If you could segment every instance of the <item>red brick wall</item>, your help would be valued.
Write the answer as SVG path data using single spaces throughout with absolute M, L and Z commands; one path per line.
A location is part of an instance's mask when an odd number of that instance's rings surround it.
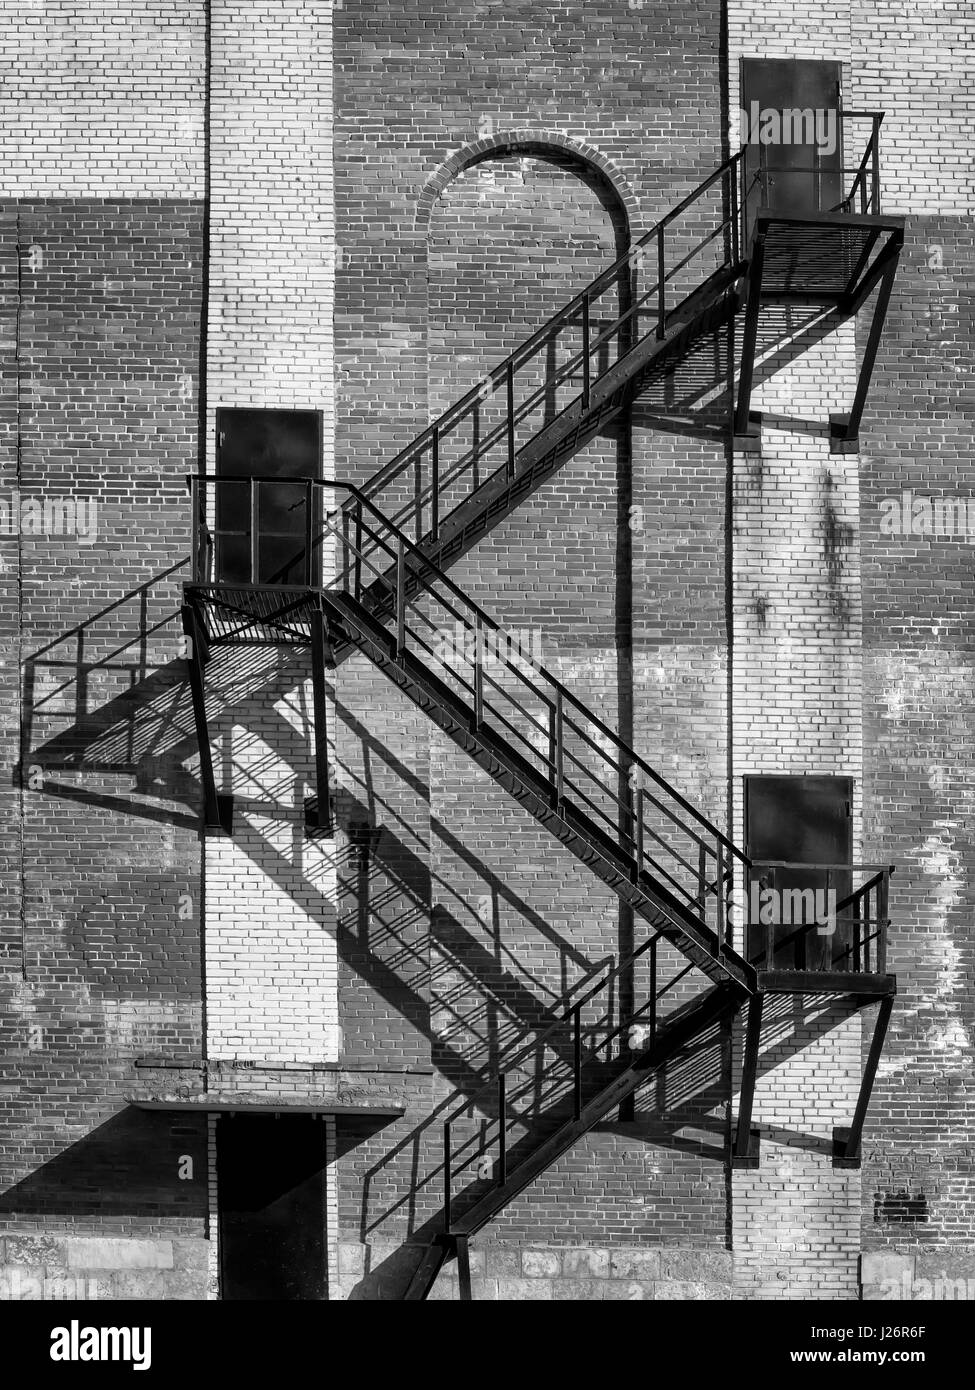
M 94 499 L 93 533 L 3 537 L 3 805 L 4 843 L 13 890 L 23 885 L 23 915 L 5 914 L 0 1002 L 5 1073 L 0 1098 L 5 1223 L 9 1231 L 56 1227 L 76 1233 L 200 1236 L 205 1205 L 205 1134 L 200 1122 L 124 1109 L 123 1096 L 138 1085 L 134 1059 L 147 1053 L 198 1054 L 201 1046 L 198 797 L 195 781 L 180 765 L 195 751 L 192 721 L 183 690 L 185 664 L 177 659 L 178 566 L 188 550 L 184 475 L 195 464 L 202 213 L 198 203 L 157 200 L 22 203 L 4 208 L 5 331 L 3 335 L 4 496 L 19 484 L 20 499 Z M 185 1152 L 196 1158 L 196 1180 L 178 1182 L 176 1159 Z M 20 701 L 32 682 L 32 711 Z M 45 1262 L 56 1267 L 63 1254 L 51 1250 Z M 13 771 L 23 756 L 23 786 Z
M 367 477 L 624 249 L 627 231 L 642 232 L 720 162 L 719 11 L 712 5 L 631 10 L 615 5 L 501 8 L 414 5 L 389 16 L 353 2 L 336 11 L 337 234 L 344 253 L 337 277 L 338 451 L 350 476 Z M 612 723 L 636 727 L 637 748 L 724 821 L 724 445 L 657 432 L 638 414 L 635 437 L 596 439 L 455 567 L 452 577 L 509 627 L 534 629 L 547 663 Z M 341 1165 L 342 1230 L 380 1241 L 416 1230 L 439 1208 L 438 1125 L 423 1128 L 435 1105 L 512 1042 L 544 1026 L 571 983 L 628 944 L 632 929 L 614 896 L 430 726 L 414 731 L 401 700 L 348 666 L 337 673 L 338 696 L 378 740 L 372 758 L 376 813 L 390 844 L 417 836 L 417 878 L 429 886 L 429 1055 L 437 1077 L 405 1119 L 351 1148 Z M 676 1115 L 653 1116 L 641 1101 L 636 1122 L 591 1135 L 484 1234 L 493 1242 L 720 1244 L 726 1237 L 721 1115 L 707 1116 L 727 1092 L 718 1056 L 704 1098 L 691 1099 L 679 1119 L 706 1132 L 686 1145 L 673 1141 Z M 348 972 L 342 992 L 347 1048 L 365 1037 L 380 1063 L 401 1055 L 397 1029 L 387 1050 L 390 993 Z M 543 143 L 553 132 L 589 153 L 606 172 L 597 175 L 561 148 L 508 151 L 503 139 L 512 129 Z M 437 181 L 444 160 L 481 139 L 496 145 L 483 162 Z M 412 1019 L 416 996 L 403 989 L 397 1007 Z M 598 83 L 578 54 L 599 54 Z M 410 813 L 397 824 L 396 798 L 410 801 Z M 424 1182 L 414 1200 L 406 1192 L 417 1173 Z M 631 532 L 630 506 L 646 508 Z

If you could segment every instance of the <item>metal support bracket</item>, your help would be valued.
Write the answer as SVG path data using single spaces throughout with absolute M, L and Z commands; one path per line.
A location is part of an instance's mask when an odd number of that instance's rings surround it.
M 754 237 L 747 281 L 745 316 L 738 384 L 738 391 L 733 430 L 735 448 L 752 451 L 760 446 L 760 428 L 751 421 L 750 404 L 755 361 L 765 248 L 765 233 L 760 226 Z
M 750 997 L 748 1013 L 738 1119 L 732 1155 L 732 1166 L 736 1168 L 747 1168 L 758 1167 L 760 1162 L 760 1133 L 751 1127 L 764 999 L 760 992 Z
M 204 659 L 208 650 L 203 629 L 193 605 L 187 602 L 181 606 L 182 625 L 188 644 L 187 660 L 200 762 L 200 774 L 204 799 L 204 825 L 206 829 L 231 833 L 233 808 L 232 797 L 217 793 L 213 767 L 204 688 Z
M 844 307 L 854 314 L 879 281 L 880 287 L 874 309 L 852 406 L 848 414 L 835 413 L 829 416 L 831 454 L 843 454 L 857 452 L 859 448 L 859 429 L 884 325 L 903 240 L 903 233 L 896 233 L 891 238 L 886 247 Z
M 468 1238 L 465 1234 L 456 1235 L 456 1257 L 458 1265 L 459 1285 L 459 1301 L 472 1301 L 472 1290 Z
M 833 1132 L 833 1168 L 859 1168 L 861 1164 L 861 1144 L 863 1127 L 893 1007 L 894 999 L 892 995 L 883 998 L 880 1004 L 852 1123 L 849 1128 L 836 1128 Z

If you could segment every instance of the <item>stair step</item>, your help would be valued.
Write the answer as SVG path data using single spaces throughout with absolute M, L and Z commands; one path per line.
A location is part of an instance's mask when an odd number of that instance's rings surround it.
M 629 1095 L 648 1080 L 653 1070 L 672 1057 L 686 1044 L 717 1022 L 738 1012 L 747 995 L 745 991 L 724 984 L 709 991 L 661 1026 L 655 1043 L 636 1057 L 592 1099 L 583 1105 L 580 1118 L 569 1121 L 548 1137 L 508 1175 L 506 1181 L 480 1199 L 451 1225 L 451 1234 L 472 1236 L 549 1167 L 581 1137 Z
M 635 882 L 633 860 L 596 827 L 579 808 L 565 800 L 560 808 L 553 807 L 554 787 L 512 749 L 504 737 L 485 725 L 472 734 L 473 711 L 408 652 L 396 658 L 393 638 L 376 618 L 347 594 L 325 592 L 325 606 L 355 644 L 470 757 L 653 927 L 680 949 L 691 962 L 716 983 L 732 978 L 749 990 L 754 988 L 755 970 L 730 947 L 718 941 L 713 931 L 644 870 Z

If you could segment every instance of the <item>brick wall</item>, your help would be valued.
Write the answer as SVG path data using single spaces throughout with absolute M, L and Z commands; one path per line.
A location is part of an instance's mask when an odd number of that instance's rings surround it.
M 76 5 L 6 3 L 3 108 L 3 499 L 5 507 L 49 508 L 40 530 L 4 531 L 2 547 L 2 816 L 7 864 L 0 980 L 3 1075 L 0 1085 L 1 1297 L 193 1297 L 202 1286 L 205 1142 L 199 1120 L 148 1114 L 124 1104 L 136 1081 L 135 1059 L 149 1051 L 198 1052 L 201 1043 L 197 787 L 182 765 L 192 736 L 174 618 L 187 539 L 183 476 L 195 458 L 200 306 L 204 7 L 200 4 Z M 177 1179 L 182 1155 L 194 1159 L 195 1180 Z
M 337 236 L 343 252 L 336 280 L 337 448 L 356 477 L 367 477 L 604 266 L 718 162 L 720 147 L 718 20 L 714 8 L 630 10 L 613 5 L 523 7 L 514 12 L 424 5 L 389 15 L 349 3 L 336 13 Z M 451 576 L 509 627 L 530 630 L 546 662 L 613 724 L 621 717 L 638 728 L 638 748 L 723 815 L 720 779 L 724 720 L 723 571 L 709 544 L 722 528 L 724 462 L 721 446 L 654 433 L 641 421 L 634 440 L 597 439 L 456 566 Z M 395 726 L 397 755 L 415 726 L 394 695 L 363 684 L 360 667 L 336 675 L 340 697 L 375 737 L 376 819 L 387 825 L 395 772 L 411 815 L 393 834 L 416 843 L 414 867 L 429 925 L 426 1029 L 438 1100 L 473 1084 L 490 1057 L 544 1025 L 571 983 L 628 942 L 632 930 L 613 895 L 447 742 L 420 725 L 415 751 L 423 760 L 398 768 L 381 744 Z M 678 1121 L 650 1100 L 627 1129 L 589 1136 L 483 1234 L 489 1258 L 517 1279 L 502 1296 L 540 1296 L 521 1286 L 520 1246 L 597 1244 L 722 1246 L 725 1221 L 719 1139 L 684 1152 L 670 1140 Z M 437 1144 L 426 1107 L 356 1148 L 339 1166 L 344 1240 L 370 1230 L 370 1253 L 350 1245 L 343 1269 L 343 1292 L 357 1298 L 398 1272 L 390 1240 L 421 1228 L 439 1204 Z M 376 983 L 369 1003 L 357 995 L 354 1018 L 384 1038 L 391 997 Z M 709 1112 L 723 1096 L 719 1091 L 681 1117 L 687 1124 L 724 1125 Z M 574 55 L 587 50 L 601 54 L 599 99 Z M 694 728 L 675 751 L 675 731 L 690 690 Z M 630 530 L 630 506 L 642 502 L 646 521 Z M 417 1161 L 422 1181 L 414 1198 L 405 1187 Z M 358 1186 L 368 1153 L 374 1156 L 370 1185 Z

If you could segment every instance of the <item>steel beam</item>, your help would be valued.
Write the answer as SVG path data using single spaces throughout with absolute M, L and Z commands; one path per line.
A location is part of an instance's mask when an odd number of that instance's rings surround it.
M 738 1120 L 732 1158 L 735 1167 L 757 1167 L 759 1160 L 759 1135 L 751 1130 L 751 1120 L 755 1091 L 764 999 L 762 993 L 755 993 L 749 1001 Z
M 834 1166 L 853 1168 L 860 1167 L 862 1131 L 894 1003 L 893 996 L 886 996 L 880 1003 L 853 1120 L 849 1129 L 834 1129 Z
M 472 1301 L 471 1275 L 468 1242 L 468 1236 L 459 1234 L 456 1238 L 456 1256 L 458 1265 L 459 1283 L 459 1295 L 460 1301 Z
M 232 821 L 232 799 L 227 796 L 218 796 L 215 782 L 206 709 L 203 671 L 205 643 L 201 625 L 193 604 L 186 603 L 181 606 L 181 615 L 184 633 L 188 642 L 187 660 L 200 762 L 200 774 L 204 798 L 204 828 L 230 832 Z
M 875 306 L 851 410 L 848 415 L 836 414 L 830 416 L 830 446 L 833 453 L 855 453 L 859 447 L 859 428 L 886 316 L 903 237 L 903 233 L 894 235 L 865 278 L 863 285 L 854 292 L 853 303 L 859 308 L 879 278 L 880 287 Z

